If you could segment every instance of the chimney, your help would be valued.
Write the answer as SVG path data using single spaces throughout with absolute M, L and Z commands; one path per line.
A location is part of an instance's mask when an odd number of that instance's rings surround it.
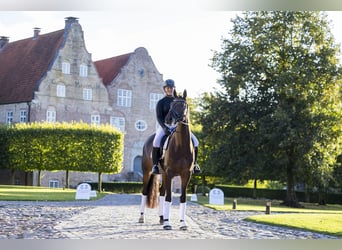
M 0 36 L 0 49 L 4 48 L 5 46 L 9 41 L 9 37 L 4 36 Z
M 76 23 L 78 23 L 78 18 L 74 17 L 66 17 L 65 20 L 65 27 L 68 28 L 69 28 L 71 24 Z
M 37 39 L 39 35 L 41 29 L 36 27 L 32 29 L 34 30 L 34 31 L 33 38 L 33 39 Z

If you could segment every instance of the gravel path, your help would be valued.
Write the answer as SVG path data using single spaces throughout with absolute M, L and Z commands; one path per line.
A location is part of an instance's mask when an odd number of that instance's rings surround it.
M 112 194 L 96 201 L 52 202 L 20 202 L 0 201 L 0 239 L 128 239 L 341 239 L 332 236 L 304 231 L 264 225 L 244 221 L 243 219 L 251 215 L 263 213 L 253 212 L 225 211 L 218 211 L 204 207 L 192 202 L 187 202 L 187 223 L 190 228 L 186 231 L 179 230 L 179 204 L 177 195 L 173 200 L 170 219 L 173 230 L 169 231 L 163 230 L 159 224 L 158 209 L 146 209 L 145 223 L 138 223 L 139 216 L 140 194 Z

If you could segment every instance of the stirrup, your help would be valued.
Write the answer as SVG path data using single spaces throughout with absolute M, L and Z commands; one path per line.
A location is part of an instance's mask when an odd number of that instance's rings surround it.
M 202 172 L 201 171 L 199 166 L 196 162 L 196 164 L 194 164 L 193 172 L 194 174 L 198 174 Z
M 152 170 L 152 174 L 155 175 L 160 174 L 159 169 L 160 168 L 156 165 L 153 165 Z

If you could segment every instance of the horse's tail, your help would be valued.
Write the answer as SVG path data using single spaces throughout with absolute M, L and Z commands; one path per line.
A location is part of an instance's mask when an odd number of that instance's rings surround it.
M 146 206 L 149 208 L 158 208 L 159 192 L 160 176 L 158 175 L 151 175 L 149 179 L 147 190 L 148 190 L 147 197 Z

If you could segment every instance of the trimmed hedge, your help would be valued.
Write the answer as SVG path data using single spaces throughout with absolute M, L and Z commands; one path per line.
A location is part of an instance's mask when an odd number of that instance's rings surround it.
M 142 182 L 103 182 L 102 185 L 102 191 L 107 191 L 117 193 L 141 193 L 142 191 L 142 186 L 143 186 Z M 94 190 L 98 190 L 98 183 L 88 182 Z
M 102 183 L 102 187 L 103 191 L 107 191 L 117 193 L 142 193 L 142 182 L 106 182 Z M 233 187 L 222 185 L 217 185 L 214 187 L 221 189 L 224 193 L 225 197 L 238 198 L 238 197 L 251 198 L 253 197 L 253 188 Z M 286 196 L 286 190 L 256 189 L 257 198 L 261 198 L 275 200 L 284 200 Z M 342 194 L 325 194 L 326 201 L 330 204 L 342 204 Z M 311 193 L 309 198 L 309 202 L 314 203 L 318 202 L 318 193 Z M 297 197 L 300 202 L 306 202 L 305 192 L 296 192 Z M 92 189 L 98 190 L 98 183 L 93 183 L 89 182 L 92 188 Z M 197 188 L 197 193 L 202 193 L 202 187 L 200 184 Z M 193 193 L 193 187 L 189 187 L 188 193 Z M 206 186 L 205 191 L 207 194 L 210 190 L 210 188 Z
M 252 188 L 235 187 L 231 187 L 223 185 L 217 185 L 214 187 L 221 189 L 224 193 L 225 197 L 238 197 L 253 198 L 253 193 L 254 189 Z M 279 200 L 284 200 L 286 197 L 286 190 L 261 189 L 257 189 L 256 194 L 257 198 L 261 198 Z M 336 194 L 328 193 L 324 194 L 326 202 L 330 204 L 342 204 L 342 194 Z M 308 202 L 314 203 L 318 203 L 319 199 L 318 193 L 310 193 Z M 301 202 L 306 202 L 306 196 L 305 192 L 296 192 L 297 199 Z

